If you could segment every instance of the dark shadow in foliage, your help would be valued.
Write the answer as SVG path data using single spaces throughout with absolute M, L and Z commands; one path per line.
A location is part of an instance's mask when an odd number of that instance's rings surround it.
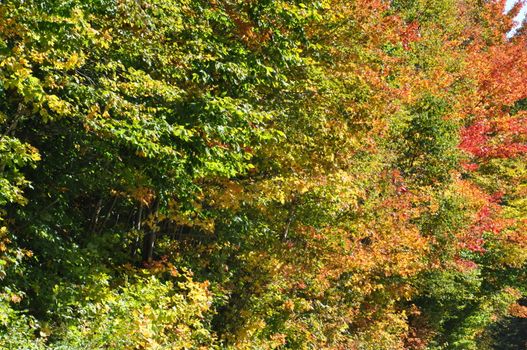
M 491 329 L 492 337 L 495 341 L 493 345 L 493 349 L 498 350 L 523 350 L 527 349 L 527 318 L 509 317 L 495 324 Z M 518 303 L 523 306 L 527 306 L 527 298 L 524 298 Z

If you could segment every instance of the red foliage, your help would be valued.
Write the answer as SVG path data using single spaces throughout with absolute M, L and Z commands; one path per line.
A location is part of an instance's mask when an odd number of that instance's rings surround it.
M 518 3 L 507 15 L 503 14 L 505 0 L 489 2 L 482 14 L 490 24 L 486 31 L 470 31 L 471 45 L 469 52 L 471 66 L 470 73 L 477 84 L 477 94 L 473 98 L 472 102 L 467 101 L 465 108 L 465 115 L 473 121 L 462 130 L 460 148 L 464 150 L 480 161 L 491 158 L 508 158 L 518 156 L 527 152 L 527 120 L 525 114 L 510 115 L 509 110 L 517 102 L 527 97 L 527 34 L 521 33 L 508 39 L 507 34 L 515 25 L 513 18 L 521 10 L 522 2 Z
M 410 23 L 405 27 L 403 28 L 400 35 L 402 40 L 403 47 L 406 51 L 410 49 L 410 45 L 411 43 L 419 41 L 420 37 L 421 37 L 419 29 L 420 29 L 419 22 L 415 21 Z

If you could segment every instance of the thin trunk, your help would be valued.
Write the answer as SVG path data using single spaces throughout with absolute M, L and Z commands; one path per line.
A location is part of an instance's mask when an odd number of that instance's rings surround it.
M 143 238 L 142 262 L 145 264 L 151 263 L 153 259 L 155 242 L 157 236 L 156 231 L 154 227 L 149 227 Z M 153 206 L 153 214 L 157 219 L 157 215 L 159 206 L 159 200 L 156 200 Z
M 99 231 L 98 229 L 98 234 L 101 234 L 104 229 L 104 228 L 110 217 L 117 200 L 117 196 L 114 196 L 112 203 L 103 221 L 100 226 Z
M 155 243 L 156 233 L 152 230 L 148 231 L 150 232 L 145 233 L 143 241 L 143 249 L 142 260 L 143 264 L 147 263 L 151 263 L 153 259 L 154 247 Z
M 103 206 L 102 207 L 103 200 L 104 199 L 100 198 L 97 203 L 96 208 L 94 215 L 92 219 L 92 225 L 90 231 L 91 232 L 93 233 L 96 232 L 97 225 L 99 220 L 99 216 Z

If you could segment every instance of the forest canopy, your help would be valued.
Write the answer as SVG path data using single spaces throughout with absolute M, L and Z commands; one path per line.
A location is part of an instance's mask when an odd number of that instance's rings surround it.
M 507 12 L 504 0 L 0 0 L 0 350 L 153 349 L 256 349 L 457 350 L 526 349 L 527 327 L 527 28 L 513 21 L 522 8 L 521 0 Z

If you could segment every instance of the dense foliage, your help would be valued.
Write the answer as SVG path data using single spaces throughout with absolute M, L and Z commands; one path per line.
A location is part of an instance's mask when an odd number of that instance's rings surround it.
M 521 349 L 526 342 L 527 283 L 527 27 L 510 34 L 520 3 L 504 15 L 505 0 L 1 0 L 0 5 L 0 349 L 299 349 L 422 350 Z

